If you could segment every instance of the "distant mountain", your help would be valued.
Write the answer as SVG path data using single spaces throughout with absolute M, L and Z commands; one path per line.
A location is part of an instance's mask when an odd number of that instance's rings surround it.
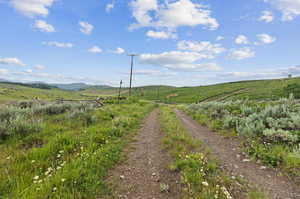
M 71 90 L 75 91 L 84 90 L 90 88 L 101 89 L 110 88 L 110 86 L 102 85 L 91 85 L 83 83 L 72 83 L 68 84 L 52 84 L 52 85 L 57 87 L 58 88 L 65 90 Z

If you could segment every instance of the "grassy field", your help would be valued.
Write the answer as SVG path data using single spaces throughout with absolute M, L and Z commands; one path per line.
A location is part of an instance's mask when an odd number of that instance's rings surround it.
M 139 127 L 142 120 L 153 107 L 150 103 L 139 102 L 134 104 L 108 105 L 100 109 L 96 109 L 90 106 L 76 105 L 55 105 L 55 104 L 40 106 L 29 109 L 20 109 L 16 107 L 7 108 L 1 112 L 0 117 L 1 127 L 0 132 L 1 136 L 0 151 L 0 198 L 22 198 L 26 199 L 47 198 L 100 198 L 105 195 L 112 195 L 110 188 L 105 180 L 109 170 L 111 168 L 121 160 L 123 156 L 122 152 L 128 141 Z

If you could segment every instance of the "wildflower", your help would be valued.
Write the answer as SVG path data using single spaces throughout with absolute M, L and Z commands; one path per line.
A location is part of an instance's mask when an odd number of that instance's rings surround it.
M 39 179 L 39 176 L 36 176 L 32 179 L 37 180 Z
M 59 151 L 60 155 L 61 154 L 65 152 L 62 150 Z
M 61 182 L 65 182 L 66 179 L 62 178 L 61 181 Z
M 31 163 L 35 163 L 35 160 L 32 160 Z
M 57 189 L 55 186 L 53 189 L 53 191 L 54 193 Z
M 12 158 L 9 156 L 5 159 L 10 160 Z
M 201 183 L 203 184 L 202 185 L 206 186 L 210 185 L 205 181 Z
M 43 180 L 39 180 L 38 183 L 42 183 Z
M 59 154 L 58 153 L 57 158 L 60 158 L 62 156 Z

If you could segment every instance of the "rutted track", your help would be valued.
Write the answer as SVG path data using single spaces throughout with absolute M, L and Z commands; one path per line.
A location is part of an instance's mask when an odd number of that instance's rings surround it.
M 274 199 L 300 199 L 300 188 L 278 172 L 273 169 L 261 169 L 261 165 L 254 163 L 243 157 L 242 153 L 239 149 L 239 143 L 237 140 L 229 138 L 225 138 L 213 132 L 206 128 L 201 126 L 195 121 L 180 111 L 176 110 L 176 113 L 178 117 L 190 132 L 192 136 L 205 142 L 219 160 L 220 160 L 223 167 L 228 174 L 229 175 L 237 176 L 241 176 L 251 183 L 256 185 L 269 195 L 267 197 Z
M 180 198 L 180 190 L 179 175 L 168 170 L 168 164 L 171 158 L 167 152 L 163 151 L 161 146 L 163 134 L 161 133 L 158 119 L 159 111 L 157 108 L 156 110 L 152 112 L 146 120 L 143 127 L 139 132 L 134 143 L 133 143 L 131 148 L 128 152 L 128 157 L 127 161 L 114 170 L 112 175 L 109 181 L 117 182 L 116 191 L 115 195 L 119 198 L 138 199 L 175 199 Z M 162 184 L 167 184 L 170 188 L 168 192 L 162 192 L 160 186 Z

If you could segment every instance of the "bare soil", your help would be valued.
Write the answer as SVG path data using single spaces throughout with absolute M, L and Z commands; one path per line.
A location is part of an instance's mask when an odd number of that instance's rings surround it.
M 114 170 L 112 171 L 112 175 L 109 180 L 114 184 L 117 184 L 115 188 L 116 190 L 115 196 L 118 198 L 127 199 L 180 199 L 180 194 L 181 186 L 179 182 L 180 178 L 180 173 L 172 172 L 168 169 L 168 165 L 171 160 L 170 154 L 162 149 L 162 141 L 163 135 L 160 129 L 160 122 L 158 121 L 159 111 L 157 108 L 146 119 L 143 127 L 139 132 L 127 153 L 128 159 L 122 164 Z
M 178 117 L 190 132 L 192 136 L 203 141 L 209 147 L 220 162 L 226 174 L 237 177 L 241 177 L 247 181 L 251 184 L 255 185 L 267 194 L 268 198 L 277 199 L 300 199 L 300 187 L 291 181 L 285 176 L 281 174 L 278 170 L 270 168 L 266 168 L 261 164 L 250 160 L 245 153 L 243 153 L 240 147 L 240 143 L 237 139 L 233 138 L 224 137 L 217 133 L 213 132 L 207 128 L 200 125 L 195 121 L 181 111 L 176 110 L 177 117 Z

